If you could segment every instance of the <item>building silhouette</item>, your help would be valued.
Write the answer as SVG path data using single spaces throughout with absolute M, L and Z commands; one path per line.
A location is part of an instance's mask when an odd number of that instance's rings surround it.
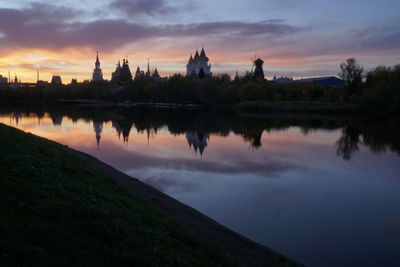
M 100 146 L 101 135 L 103 128 L 103 122 L 97 121 L 93 121 L 93 128 L 96 134 L 96 138 L 97 148 L 98 150 Z
M 15 89 L 20 88 L 21 82 L 22 81 L 18 80 L 18 78 L 16 74 L 15 75 L 13 82 L 11 84 L 11 88 Z
M 126 120 L 113 120 L 112 123 L 112 127 L 114 127 L 116 129 L 119 140 L 122 134 L 124 144 L 125 142 L 128 143 L 130 133 L 133 123 Z
M 205 51 L 203 46 L 200 55 L 197 49 L 194 57 L 191 55 L 188 62 L 186 66 L 187 72 L 187 76 L 192 77 L 197 77 L 201 75 L 201 74 L 205 76 L 212 76 L 211 68 L 211 64 L 209 64 L 209 59 L 206 55 Z
M 62 85 L 62 81 L 60 76 L 58 75 L 53 75 L 51 80 L 51 84 L 54 85 Z
M 261 59 L 259 58 L 253 62 L 255 66 L 255 69 L 253 75 L 253 79 L 258 80 L 264 80 L 265 78 L 263 67 L 263 65 L 264 61 Z
M 95 69 L 93 70 L 92 81 L 94 82 L 98 82 L 103 81 L 103 76 L 102 71 L 100 67 L 100 63 L 99 59 L 98 52 L 96 52 L 96 56 Z
M 118 82 L 120 79 L 122 68 L 120 62 L 120 61 L 119 59 L 117 65 L 116 63 L 116 68 L 114 72 L 113 71 L 111 80 L 114 82 Z
M 186 138 L 190 148 L 194 147 L 193 148 L 196 154 L 198 150 L 201 156 L 202 156 L 206 147 L 207 147 L 209 138 L 210 138 L 208 133 L 186 132 Z
M 124 83 L 132 81 L 132 75 L 130 70 L 129 65 L 128 59 L 123 59 L 123 63 L 121 69 L 119 80 L 120 82 L 124 82 Z
M 0 85 L 7 84 L 8 82 L 8 78 L 6 77 L 2 77 L 4 76 L 0 75 Z

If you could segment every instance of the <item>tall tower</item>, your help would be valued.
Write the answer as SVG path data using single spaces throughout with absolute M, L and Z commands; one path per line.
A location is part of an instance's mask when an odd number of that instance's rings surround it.
M 264 80 L 265 78 L 263 68 L 264 61 L 262 59 L 258 58 L 258 59 L 253 62 L 253 63 L 255 66 L 255 70 L 253 74 L 253 79 L 258 80 Z
M 100 67 L 100 63 L 99 59 L 98 52 L 96 52 L 97 56 L 96 54 L 95 70 L 94 68 L 92 79 L 94 82 L 103 81 L 103 76 L 102 71 Z

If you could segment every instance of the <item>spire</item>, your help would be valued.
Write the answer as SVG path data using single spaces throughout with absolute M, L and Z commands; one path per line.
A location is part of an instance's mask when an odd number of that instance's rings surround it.
M 194 60 L 195 60 L 199 58 L 199 54 L 197 49 L 195 55 Z
M 98 53 L 98 51 L 96 51 L 96 64 L 100 64 Z
M 149 76 L 151 75 L 150 70 L 149 60 L 148 58 L 148 62 L 146 76 L 150 77 Z
M 202 58 L 206 58 L 205 49 L 204 51 L 204 47 L 203 45 L 200 56 Z

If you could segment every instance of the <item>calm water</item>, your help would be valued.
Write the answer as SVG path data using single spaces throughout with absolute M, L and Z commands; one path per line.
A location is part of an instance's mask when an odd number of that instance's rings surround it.
M 81 109 L 69 107 L 59 108 L 22 108 L 11 107 L 0 109 L 0 122 L 46 137 L 90 154 L 128 174 L 134 176 L 208 215 L 217 221 L 246 236 L 305 264 L 312 266 L 400 266 L 400 132 L 398 123 L 393 121 L 349 120 L 304 120 L 250 117 L 229 113 L 211 113 L 203 111 L 158 110 Z

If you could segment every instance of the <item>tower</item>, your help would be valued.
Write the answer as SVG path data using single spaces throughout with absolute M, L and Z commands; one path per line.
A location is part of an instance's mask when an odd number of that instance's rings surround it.
M 262 82 L 265 78 L 263 69 L 263 65 L 264 61 L 261 59 L 259 58 L 252 63 L 255 65 L 255 69 L 253 75 L 253 79 L 258 80 L 262 80 Z
M 147 69 L 146 73 L 146 77 L 150 77 L 151 75 L 150 69 L 149 58 L 148 60 Z
M 93 82 L 96 82 L 103 81 L 103 76 L 102 71 L 100 67 L 100 63 L 99 59 L 98 52 L 96 52 L 96 56 L 95 69 L 94 69 L 92 78 Z
M 123 62 L 121 70 L 120 78 L 120 82 L 128 82 L 132 81 L 132 75 L 130 70 L 129 65 L 128 59 L 123 59 Z

